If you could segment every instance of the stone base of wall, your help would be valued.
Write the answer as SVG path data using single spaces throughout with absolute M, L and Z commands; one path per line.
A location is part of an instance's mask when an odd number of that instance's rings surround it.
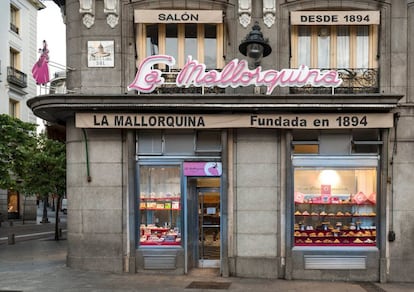
M 279 277 L 278 268 L 280 260 L 278 257 L 271 258 L 241 257 L 229 258 L 230 268 L 230 275 L 232 276 L 254 278 L 259 278 L 274 279 Z
M 90 271 L 102 271 L 116 273 L 123 273 L 123 259 L 120 257 L 81 257 L 67 256 L 67 266 L 71 268 Z
M 411 282 L 411 284 L 414 280 L 413 276 L 414 264 L 414 260 L 410 259 L 398 258 L 391 258 L 390 260 L 389 271 L 389 275 L 387 279 L 387 282 Z

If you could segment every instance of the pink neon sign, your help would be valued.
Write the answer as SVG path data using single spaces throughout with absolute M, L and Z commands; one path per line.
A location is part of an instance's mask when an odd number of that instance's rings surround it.
M 176 85 L 179 87 L 189 87 L 192 85 L 198 87 L 213 87 L 215 86 L 223 88 L 228 87 L 236 88 L 236 87 L 253 85 L 258 86 L 267 86 L 266 94 L 271 94 L 276 86 L 285 87 L 302 87 L 306 85 L 310 85 L 316 87 L 338 87 L 342 82 L 337 71 L 333 70 L 320 71 L 319 69 L 311 69 L 303 65 L 296 69 L 268 70 L 262 70 L 261 66 L 252 70 L 248 68 L 248 64 L 246 60 L 241 60 L 235 59 L 226 64 L 221 71 L 213 70 L 206 71 L 206 65 L 195 60 L 189 55 L 187 62 L 178 74 L 176 78 Z M 165 64 L 172 67 L 175 63 L 175 59 L 171 56 L 165 55 L 155 55 L 146 58 L 141 62 L 134 80 L 128 87 L 129 90 L 135 89 L 140 92 L 146 93 L 150 93 L 158 86 L 162 85 L 165 81 L 160 70 L 151 68 L 156 64 Z

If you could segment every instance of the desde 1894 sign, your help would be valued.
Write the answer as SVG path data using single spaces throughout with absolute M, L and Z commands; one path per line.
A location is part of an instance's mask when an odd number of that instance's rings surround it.
M 199 87 L 230 87 L 235 88 L 253 85 L 267 87 L 266 94 L 271 94 L 276 86 L 287 87 L 302 87 L 308 85 L 315 87 L 338 87 L 342 82 L 336 70 L 330 70 L 322 71 L 318 69 L 311 69 L 303 65 L 296 69 L 268 70 L 262 70 L 261 66 L 252 70 L 248 68 L 248 61 L 235 59 L 226 64 L 221 71 L 215 70 L 206 71 L 206 65 L 195 60 L 188 56 L 187 62 L 177 75 L 175 84 L 179 87 L 188 87 L 192 86 Z M 167 55 L 154 55 L 146 58 L 141 62 L 134 80 L 128 87 L 129 90 L 136 90 L 143 93 L 150 93 L 157 87 L 162 85 L 165 81 L 160 70 L 154 69 L 154 65 L 159 64 L 164 64 L 170 66 L 175 66 L 175 61 L 174 57 Z

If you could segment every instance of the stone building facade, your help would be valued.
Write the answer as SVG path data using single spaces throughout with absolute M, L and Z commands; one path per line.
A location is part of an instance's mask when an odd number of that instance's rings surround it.
M 413 44 L 414 1 L 190 1 L 58 0 L 65 14 L 67 29 L 67 65 L 74 69 L 67 73 L 68 94 L 52 94 L 33 98 L 27 102 L 37 116 L 67 127 L 68 266 L 82 269 L 137 273 L 188 273 L 192 268 L 217 267 L 223 276 L 364 281 L 414 281 L 410 272 L 414 266 L 411 191 L 414 134 L 410 123 L 413 119 Z M 263 35 L 263 59 L 259 59 L 254 47 L 241 45 L 252 30 Z
M 2 41 L 0 48 L 0 114 L 6 114 L 19 119 L 25 122 L 36 123 L 36 117 L 29 108 L 26 103 L 28 99 L 37 95 L 37 89 L 36 82 L 31 76 L 32 67 L 36 62 L 38 57 L 37 53 L 39 45 L 36 40 L 37 28 L 37 12 L 46 6 L 38 0 L 9 0 L 0 2 L 0 20 L 1 24 L 0 33 L 0 37 Z M 0 220 L 16 219 L 20 218 L 24 215 L 26 220 L 36 220 L 36 199 L 32 197 L 25 198 L 22 194 L 12 190 L 6 190 L 0 189 Z

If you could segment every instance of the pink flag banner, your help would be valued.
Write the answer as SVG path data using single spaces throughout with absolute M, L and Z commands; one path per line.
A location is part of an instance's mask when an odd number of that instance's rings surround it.
M 49 72 L 48 61 L 49 63 L 49 56 L 48 54 L 49 52 L 46 41 L 44 39 L 43 44 L 43 48 L 39 49 L 39 51 L 41 54 L 38 61 L 35 63 L 32 69 L 32 73 L 33 77 L 36 81 L 37 84 L 42 85 L 46 84 L 50 81 Z

